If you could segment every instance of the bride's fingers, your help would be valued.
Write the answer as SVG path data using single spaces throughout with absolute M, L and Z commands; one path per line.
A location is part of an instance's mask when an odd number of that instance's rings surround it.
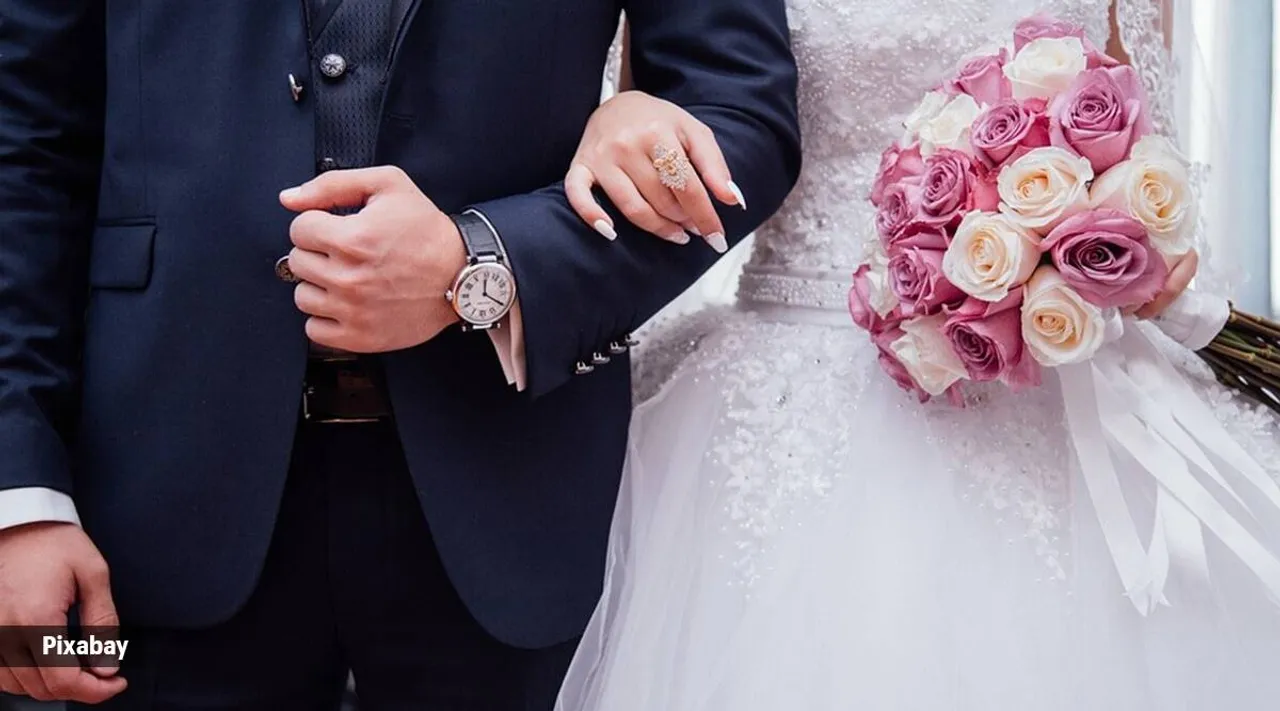
M 1183 256 L 1175 263 L 1168 276 L 1163 290 L 1157 297 L 1137 311 L 1136 316 L 1141 319 L 1148 319 L 1158 316 L 1163 312 L 1188 288 L 1198 269 L 1198 253 L 1194 249 Z
M 681 128 L 688 157 L 699 173 L 707 189 L 721 202 L 727 205 L 736 205 L 746 210 L 746 201 L 740 189 L 733 180 L 725 158 L 712 130 L 696 118 L 687 115 Z
M 662 142 L 662 147 L 675 152 L 674 156 L 656 156 L 650 168 L 653 176 L 674 195 L 703 239 L 718 252 L 723 253 L 727 250 L 724 228 L 708 193 L 699 176 L 686 156 L 682 144 Z
M 651 160 L 639 151 L 632 151 L 620 166 L 628 175 L 642 196 L 659 215 L 671 223 L 686 227 L 692 224 L 690 217 L 675 195 L 661 183 Z
M 634 225 L 663 239 L 678 244 L 687 244 L 690 238 L 681 226 L 659 215 L 643 196 L 628 174 L 618 167 L 613 167 L 596 178 L 598 183 L 621 213 Z
M 570 205 L 581 218 L 603 236 L 611 241 L 616 239 L 617 234 L 612 220 L 595 199 L 592 190 L 596 182 L 594 174 L 584 164 L 575 162 L 567 173 L 564 183 L 566 195 Z

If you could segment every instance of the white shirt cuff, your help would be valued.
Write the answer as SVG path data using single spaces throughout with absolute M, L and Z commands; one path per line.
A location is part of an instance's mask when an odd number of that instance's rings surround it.
M 489 329 L 488 333 L 497 353 L 505 377 L 509 385 L 514 385 L 519 392 L 526 389 L 526 363 L 523 336 L 522 317 L 518 298 L 500 328 Z
M 72 498 L 63 492 L 43 487 L 24 487 L 0 491 L 0 530 L 37 522 L 62 522 L 80 525 L 80 521 Z

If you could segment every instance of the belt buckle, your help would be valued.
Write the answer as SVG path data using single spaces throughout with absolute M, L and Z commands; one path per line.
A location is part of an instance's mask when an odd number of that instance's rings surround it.
M 303 421 L 313 424 L 357 424 L 382 422 L 383 418 L 379 417 L 322 417 L 314 415 L 312 411 L 311 400 L 315 393 L 315 386 L 308 385 L 304 388 L 302 406 Z

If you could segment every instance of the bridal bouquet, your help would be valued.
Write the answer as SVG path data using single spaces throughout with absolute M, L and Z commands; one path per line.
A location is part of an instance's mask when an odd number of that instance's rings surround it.
M 1164 288 L 1170 267 L 1193 247 L 1198 211 L 1187 162 L 1169 141 L 1153 133 L 1149 103 L 1134 68 L 1117 64 L 1092 45 L 1079 27 L 1038 15 L 1018 23 L 1011 46 L 967 61 L 905 119 L 905 134 L 884 151 L 872 194 L 877 234 L 867 262 L 855 272 L 848 303 L 855 322 L 869 332 L 880 353 L 880 363 L 897 384 L 924 400 L 941 396 L 959 403 L 963 382 L 995 380 L 1015 389 L 1038 386 L 1045 367 L 1054 369 L 1072 449 L 1127 596 L 1144 616 L 1165 603 L 1165 584 L 1173 569 L 1202 585 L 1211 580 L 1202 535 L 1207 528 L 1256 574 L 1271 594 L 1280 601 L 1280 558 L 1264 550 L 1234 506 L 1280 513 L 1280 487 L 1231 436 L 1201 396 L 1142 329 L 1126 327 L 1123 317 L 1147 303 Z M 1162 331 L 1203 354 L 1224 381 L 1263 397 L 1280 385 L 1280 326 L 1230 310 L 1226 300 L 1187 291 L 1158 320 Z M 1156 501 L 1154 515 L 1129 508 L 1128 495 L 1145 486 L 1141 499 Z M 1148 535 L 1137 530 L 1144 515 L 1151 526 Z
M 1086 362 L 1122 329 L 1121 316 L 1147 303 L 1161 291 L 1173 262 L 1192 248 L 1198 212 L 1187 162 L 1169 141 L 1152 133 L 1148 101 L 1135 70 L 1108 57 L 1091 44 L 1080 27 L 1038 15 L 1018 23 L 1011 47 L 965 61 L 948 81 L 927 95 L 905 122 L 905 135 L 884 151 L 872 194 L 879 238 L 867 263 L 856 272 L 849 303 L 855 322 L 870 333 L 881 352 L 881 364 L 897 383 L 925 400 L 942 394 L 957 401 L 963 381 L 999 381 L 1015 388 L 1039 385 L 1041 368 Z M 1216 344 L 1205 355 L 1222 375 L 1222 366 L 1255 372 Z M 1241 314 L 1234 315 L 1235 324 L 1258 325 Z M 1240 356 L 1246 345 L 1238 338 L 1230 343 Z M 1261 359 L 1256 341 L 1244 353 Z

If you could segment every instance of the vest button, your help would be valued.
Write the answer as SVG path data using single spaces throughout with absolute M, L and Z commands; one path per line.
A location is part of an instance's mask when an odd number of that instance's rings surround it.
M 338 54 L 330 53 L 321 58 L 320 63 L 320 69 L 322 74 L 329 79 L 336 79 L 341 77 L 346 73 L 348 66 L 347 60 L 342 56 Z

